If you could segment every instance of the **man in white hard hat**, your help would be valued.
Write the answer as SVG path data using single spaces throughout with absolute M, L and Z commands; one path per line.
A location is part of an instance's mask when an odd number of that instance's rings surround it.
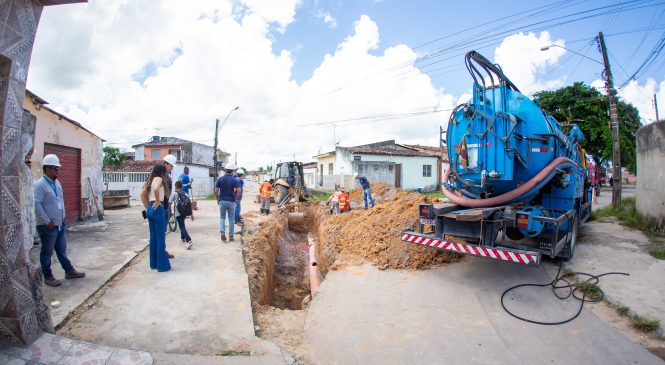
M 239 194 L 238 184 L 237 179 L 233 178 L 232 174 L 235 167 L 232 163 L 224 167 L 225 171 L 225 174 L 217 179 L 215 186 L 214 193 L 220 209 L 220 226 L 221 240 L 226 241 L 227 239 L 225 233 L 225 223 L 226 217 L 228 217 L 229 223 L 229 241 L 234 241 L 234 231 L 235 203 Z
M 66 279 L 84 278 L 86 273 L 76 271 L 67 256 L 66 251 L 65 216 L 64 197 L 62 187 L 57 177 L 61 165 L 58 157 L 53 154 L 47 154 L 44 158 L 42 163 L 44 176 L 33 183 L 37 230 L 41 241 L 40 261 L 45 284 L 51 286 L 58 286 L 62 283 L 54 277 L 51 268 L 52 255 L 54 251 L 64 271 Z
M 236 172 L 237 177 L 236 178 L 238 182 L 239 194 L 238 198 L 236 202 L 235 213 L 235 224 L 241 225 L 245 224 L 244 223 L 241 216 L 241 202 L 243 194 L 244 188 L 244 183 L 245 173 L 243 169 L 239 168 Z
M 177 161 L 176 157 L 171 154 L 167 154 L 163 159 L 163 163 L 166 169 L 167 175 L 166 173 L 165 186 L 166 184 L 165 194 L 163 202 L 165 203 L 165 214 L 166 222 L 168 222 L 172 213 L 171 208 L 169 201 L 170 195 L 173 190 L 172 180 L 171 176 L 171 172 L 175 166 Z M 168 258 L 173 258 L 175 256 L 166 251 Z M 166 228 L 168 231 L 168 223 Z

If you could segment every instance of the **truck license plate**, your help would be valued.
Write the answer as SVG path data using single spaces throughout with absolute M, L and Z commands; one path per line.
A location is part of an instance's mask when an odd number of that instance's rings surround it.
M 420 220 L 420 224 L 434 225 L 435 224 L 435 220 L 433 219 L 427 219 L 421 218 Z

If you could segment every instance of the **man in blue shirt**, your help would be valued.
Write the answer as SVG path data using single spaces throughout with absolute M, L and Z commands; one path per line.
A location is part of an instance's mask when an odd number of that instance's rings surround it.
M 239 191 L 239 196 L 236 202 L 235 213 L 235 223 L 239 225 L 243 225 L 244 223 L 240 214 L 241 210 L 241 202 L 243 194 L 244 188 L 244 170 L 241 168 L 237 170 L 236 175 L 237 175 L 236 180 L 237 178 Z
M 180 175 L 178 179 L 182 184 L 182 191 L 186 193 L 188 195 L 190 195 L 190 189 L 192 184 L 192 180 L 189 176 L 189 168 L 185 165 L 183 174 Z
M 235 165 L 230 164 L 225 167 L 225 173 L 223 176 L 219 177 L 215 185 L 214 193 L 220 209 L 220 224 L 221 240 L 226 242 L 225 227 L 225 223 L 226 217 L 228 217 L 229 223 L 229 241 L 234 241 L 234 235 L 235 202 L 238 198 L 239 194 L 238 182 L 232 175 Z
M 354 173 L 355 178 L 358 180 L 364 193 L 363 195 L 364 197 L 364 208 L 368 210 L 368 198 L 371 203 L 372 207 L 374 207 L 375 203 L 375 202 L 371 194 L 370 184 L 366 177 L 362 176 L 359 176 L 358 173 Z
M 59 158 L 53 154 L 47 154 L 44 158 L 42 163 L 44 176 L 33 184 L 34 190 L 35 206 L 37 230 L 41 241 L 40 261 L 45 284 L 51 286 L 58 286 L 62 283 L 54 277 L 50 267 L 54 250 L 64 271 L 66 279 L 84 278 L 86 273 L 76 271 L 67 256 L 66 251 L 65 218 L 64 196 L 61 184 L 57 178 L 60 165 Z

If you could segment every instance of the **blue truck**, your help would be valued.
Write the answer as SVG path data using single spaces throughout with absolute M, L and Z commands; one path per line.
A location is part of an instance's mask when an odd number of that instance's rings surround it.
M 580 144 L 584 137 L 576 124 L 564 126 L 541 109 L 518 89 L 504 74 L 500 67 L 473 50 L 465 56 L 465 64 L 473 79 L 473 98 L 466 103 L 457 106 L 451 114 L 447 128 L 446 141 L 450 165 L 443 177 L 442 189 L 449 203 L 419 205 L 420 226 L 417 231 L 403 231 L 401 239 L 405 242 L 471 255 L 534 266 L 539 265 L 543 255 L 569 260 L 574 256 L 579 224 L 590 218 L 592 189 L 585 153 Z

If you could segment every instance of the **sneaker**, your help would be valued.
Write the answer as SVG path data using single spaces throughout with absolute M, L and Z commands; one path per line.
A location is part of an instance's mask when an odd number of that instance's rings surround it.
M 226 236 L 224 232 L 221 232 L 221 239 L 222 241 L 226 241 L 227 240 Z
M 167 250 L 166 253 L 166 254 L 169 259 L 175 258 L 174 257 L 174 255 L 170 254 Z
M 181 242 L 185 243 L 186 239 L 185 241 L 185 238 L 181 238 Z
M 185 248 L 186 250 L 190 250 L 193 244 L 191 241 L 186 243 L 185 244 Z
M 234 241 L 234 237 L 232 234 L 229 238 L 229 241 Z
M 46 285 L 54 287 L 62 285 L 61 284 L 61 282 L 53 277 L 52 276 L 50 277 L 44 277 L 44 282 Z
M 72 270 L 65 273 L 65 278 L 68 279 L 72 279 L 83 278 L 87 275 L 83 272 L 79 272 L 75 270 Z

